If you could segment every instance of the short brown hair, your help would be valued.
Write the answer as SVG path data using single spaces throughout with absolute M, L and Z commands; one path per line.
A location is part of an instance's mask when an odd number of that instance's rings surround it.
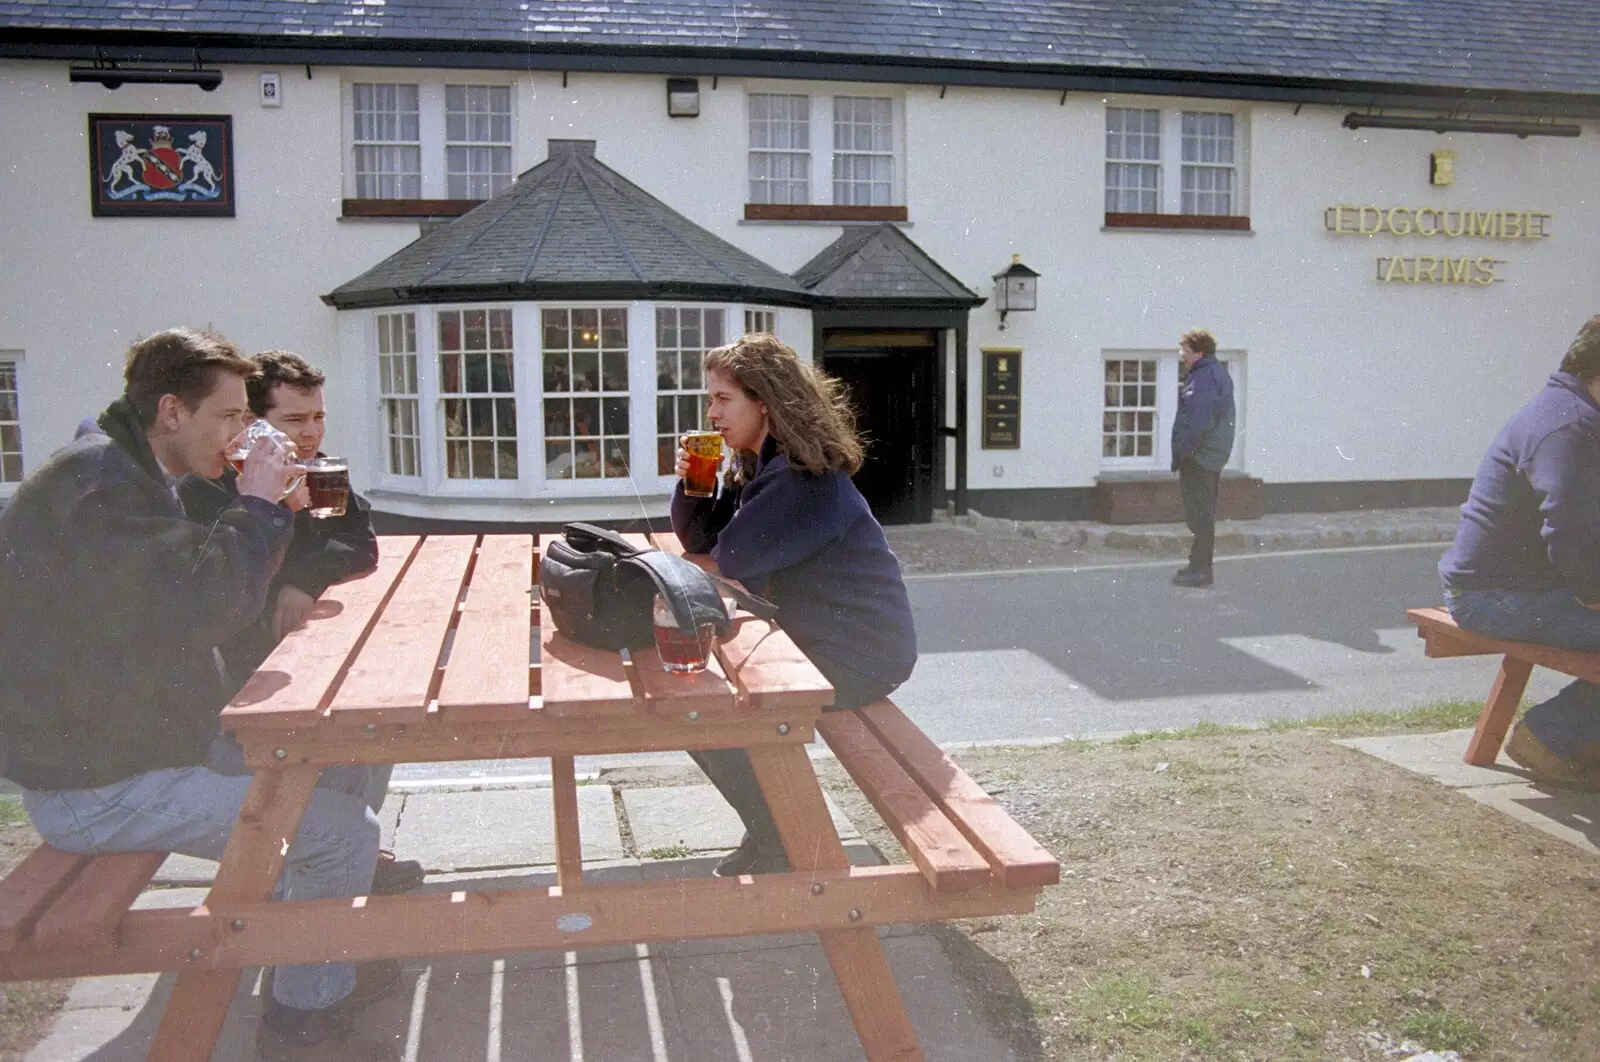
M 1215 338 L 1209 330 L 1203 329 L 1195 329 L 1184 333 L 1180 340 L 1180 344 L 1188 347 L 1192 350 L 1203 355 L 1215 355 L 1217 347 Z
M 128 350 L 125 367 L 126 397 L 138 414 L 142 426 L 148 428 L 156 422 L 161 398 L 168 394 L 176 395 L 191 412 L 215 390 L 219 376 L 227 372 L 247 379 L 257 368 L 232 342 L 220 334 L 179 327 L 162 330 L 135 342 Z
M 308 393 L 326 382 L 325 374 L 311 365 L 296 353 L 280 350 L 271 350 L 256 355 L 253 359 L 256 371 L 246 381 L 250 409 L 257 417 L 265 417 L 272 407 L 272 392 L 278 385 L 287 385 Z
M 1575 376 L 1586 385 L 1600 375 L 1600 314 L 1591 318 L 1584 324 L 1566 352 L 1559 370 Z

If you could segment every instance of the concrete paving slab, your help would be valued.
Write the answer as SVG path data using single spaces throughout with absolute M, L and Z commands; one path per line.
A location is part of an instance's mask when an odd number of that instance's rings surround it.
M 1519 782 L 1510 784 L 1463 788 L 1457 791 L 1468 797 L 1592 854 L 1600 855 L 1600 794 Z
M 743 828 L 737 815 L 712 785 L 700 785 L 626 789 L 621 790 L 623 805 L 639 854 L 684 846 L 693 851 L 725 850 L 737 847 L 743 837 Z M 859 839 L 860 833 L 828 796 L 827 801 L 835 826 L 842 840 Z
M 489 792 L 408 794 L 395 836 L 395 850 L 403 850 L 407 858 L 419 859 L 429 871 L 550 864 L 556 857 L 551 792 L 548 788 Z M 580 825 L 585 860 L 617 860 L 624 854 L 610 786 L 584 786 L 577 789 Z
M 689 1058 L 702 1062 L 742 1062 L 758 1052 L 764 1062 L 860 1062 L 865 1058 L 820 943 L 801 947 L 671 958 L 666 963 Z M 1014 1053 L 975 1017 L 938 942 L 930 936 L 918 935 L 883 942 L 927 1062 L 1004 1062 L 1015 1059 Z
M 1428 734 L 1409 734 L 1343 739 L 1337 743 L 1365 752 L 1378 758 L 1431 778 L 1448 787 L 1463 788 L 1523 781 L 1523 771 L 1501 752 L 1494 767 L 1479 767 L 1466 764 L 1463 759 L 1473 731 L 1468 728 Z
M 214 861 L 173 853 L 164 861 L 152 880 L 153 884 L 171 886 L 209 886 L 214 879 L 218 864 Z

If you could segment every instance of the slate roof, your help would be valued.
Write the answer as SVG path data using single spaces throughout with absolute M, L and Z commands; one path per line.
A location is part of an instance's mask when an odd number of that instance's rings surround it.
M 819 305 L 870 303 L 879 306 L 939 306 L 967 308 L 981 304 L 986 300 L 965 287 L 892 224 L 846 228 L 846 232 L 793 274 L 795 280 L 816 298 Z
M 595 159 L 595 141 L 551 140 L 548 159 L 524 173 L 506 191 L 425 235 L 324 297 L 324 302 L 342 308 L 490 299 L 690 299 L 714 301 L 751 301 L 773 305 L 807 305 L 810 299 L 793 279 L 690 221 Z
M 238 35 L 307 41 L 467 43 L 479 50 L 654 50 L 659 54 L 856 57 L 905 66 L 1020 66 L 1043 71 L 1160 72 L 1229 79 L 1260 77 L 1312 81 L 1586 95 L 1600 93 L 1600 3 L 1591 0 L 829 0 L 381 0 L 0 0 L 0 27 Z M 0 54 L 20 53 L 0 40 Z

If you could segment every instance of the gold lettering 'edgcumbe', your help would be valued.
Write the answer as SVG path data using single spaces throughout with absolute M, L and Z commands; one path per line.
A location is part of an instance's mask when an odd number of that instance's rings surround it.
M 1324 226 L 1327 231 L 1336 235 L 1447 237 L 1454 238 L 1463 237 L 1505 240 L 1536 240 L 1549 238 L 1548 223 L 1554 216 L 1549 212 L 1497 210 L 1493 211 L 1399 206 L 1384 208 L 1368 204 L 1340 204 L 1324 209 Z

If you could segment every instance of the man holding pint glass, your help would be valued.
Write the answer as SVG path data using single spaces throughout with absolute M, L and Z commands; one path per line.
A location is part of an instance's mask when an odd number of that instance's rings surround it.
M 256 367 L 221 335 L 176 328 L 146 336 L 128 349 L 125 392 L 97 420 L 98 431 L 87 432 L 32 472 L 0 513 L 0 596 L 9 614 L 0 628 L 0 774 L 23 787 L 23 807 L 39 835 L 59 850 L 80 854 L 169 851 L 220 860 L 252 783 L 250 776 L 213 770 L 208 763 L 227 696 L 213 646 L 226 643 L 259 616 L 294 533 L 292 515 L 279 501 L 300 471 L 291 450 L 269 439 L 253 446 L 233 484 L 236 496 L 205 527 L 188 520 L 176 494 L 177 476 L 220 477 L 248 411 L 245 379 Z M 257 1047 L 263 1058 L 294 1058 L 302 1047 L 345 1034 L 351 1011 L 399 987 L 397 966 L 334 964 L 291 965 L 276 969 Z M 345 793 L 318 788 L 289 843 L 280 890 L 289 899 L 339 899 L 368 893 L 380 842 L 379 822 L 367 805 Z

